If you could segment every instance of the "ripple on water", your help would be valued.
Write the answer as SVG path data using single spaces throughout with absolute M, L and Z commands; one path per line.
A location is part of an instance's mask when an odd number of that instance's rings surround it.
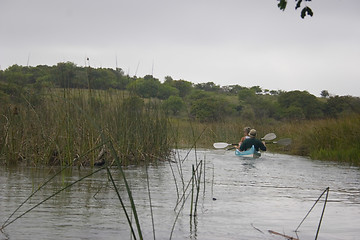
M 175 176 L 175 181 L 169 163 L 164 162 L 149 166 L 150 191 L 157 239 L 169 238 L 174 221 L 178 215 L 172 239 L 272 239 L 267 230 L 274 230 L 295 236 L 293 232 L 315 201 L 326 188 L 330 186 L 330 193 L 320 234 L 323 239 L 356 239 L 360 233 L 360 192 L 359 188 L 360 178 L 359 168 L 321 161 L 314 161 L 307 158 L 277 154 L 266 153 L 258 160 L 244 160 L 236 156 L 230 151 L 199 150 L 196 161 L 194 152 L 190 153 L 187 160 L 183 162 L 181 166 L 171 163 Z M 129 238 L 130 232 L 126 218 L 112 185 L 109 183 L 105 172 L 99 172 L 46 202 L 5 229 L 11 239 L 110 239 Z M 4 221 L 38 186 L 51 176 L 49 169 L 14 169 L 0 168 L 0 220 Z M 145 239 L 152 238 L 152 225 L 145 166 L 133 166 L 125 169 L 126 176 L 132 189 Z M 89 173 L 92 169 L 83 169 L 79 171 L 74 169 L 52 181 L 21 208 L 20 214 L 67 184 Z M 189 218 L 191 196 L 186 188 L 192 173 L 192 165 L 201 160 L 205 160 L 205 174 L 202 172 L 197 217 L 191 223 Z M 316 231 L 323 204 L 323 198 L 300 228 L 299 239 L 312 239 Z M 124 184 L 114 168 L 113 173 L 126 206 L 130 206 Z M 179 216 L 178 211 L 182 205 L 182 200 L 174 211 L 177 202 L 181 197 L 185 188 L 187 199 Z M 187 150 L 179 150 L 179 155 L 183 157 L 187 155 Z M 181 168 L 182 179 L 179 172 Z

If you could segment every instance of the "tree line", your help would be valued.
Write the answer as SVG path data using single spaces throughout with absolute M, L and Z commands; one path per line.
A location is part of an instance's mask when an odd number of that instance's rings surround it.
M 41 65 L 33 67 L 14 65 L 4 70 L 0 70 L 0 101 L 4 103 L 10 103 L 18 101 L 26 94 L 27 100 L 34 104 L 42 101 L 38 97 L 43 89 L 48 88 L 81 89 L 94 89 L 105 90 L 112 89 L 125 90 L 144 99 L 159 99 L 164 110 L 169 114 L 175 117 L 189 117 L 201 121 L 220 121 L 230 117 L 238 117 L 249 120 L 261 119 L 292 120 L 334 118 L 356 113 L 360 113 L 360 98 L 351 96 L 331 96 L 326 89 L 321 92 L 321 99 L 305 91 L 287 91 L 263 89 L 259 86 L 245 87 L 238 85 L 221 86 L 211 82 L 195 84 L 185 80 L 175 80 L 168 75 L 162 82 L 151 75 L 140 77 L 126 75 L 122 69 L 81 67 L 69 62 L 63 62 L 53 66 Z

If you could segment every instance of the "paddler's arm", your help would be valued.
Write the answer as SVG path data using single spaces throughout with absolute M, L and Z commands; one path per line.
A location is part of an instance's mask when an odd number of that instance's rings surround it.
M 267 149 L 265 143 L 265 141 L 260 142 L 263 143 L 260 145 L 260 149 L 263 151 L 266 151 Z

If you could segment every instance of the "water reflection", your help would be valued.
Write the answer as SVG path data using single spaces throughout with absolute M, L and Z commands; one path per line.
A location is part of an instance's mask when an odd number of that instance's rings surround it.
M 191 153 L 186 161 L 174 163 L 161 162 L 148 168 L 154 223 L 157 239 L 169 238 L 175 219 L 177 219 L 173 234 L 173 239 L 262 239 L 271 237 L 266 230 L 273 230 L 287 233 L 291 235 L 306 213 L 326 187 L 330 187 L 329 199 L 319 237 L 323 239 L 356 239 L 359 234 L 360 218 L 360 170 L 356 168 L 328 162 L 315 161 L 299 157 L 267 153 L 257 160 L 242 160 L 229 151 L 219 151 L 199 150 L 195 161 L 195 154 Z M 7 227 L 4 232 L 12 239 L 117 239 L 130 238 L 130 232 L 125 216 L 115 192 L 106 175 L 106 171 L 101 171 L 62 192 Z M 43 183 L 59 170 L 58 168 L 0 168 L 0 220 L 2 224 L 21 203 Z M 145 166 L 131 166 L 125 169 L 125 173 L 131 187 L 139 215 L 144 238 L 152 238 L 153 234 Z M 70 169 L 58 175 L 25 204 L 17 214 L 20 214 L 67 185 L 90 173 L 93 169 Z M 204 160 L 205 170 L 202 176 L 198 204 L 197 216 L 190 218 L 190 195 L 187 199 L 181 212 L 174 211 L 175 206 L 192 176 L 192 164 Z M 299 239 L 313 239 L 322 208 L 317 206 L 299 230 Z M 116 169 L 111 169 L 125 203 L 128 208 L 129 203 L 124 184 Z M 187 151 L 180 149 L 179 154 L 182 158 L 186 156 Z M 1 234 L 0 239 L 6 239 L 6 235 Z

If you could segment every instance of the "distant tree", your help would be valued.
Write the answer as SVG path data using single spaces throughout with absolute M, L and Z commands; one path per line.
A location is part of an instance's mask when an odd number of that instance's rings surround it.
M 184 108 L 185 104 L 183 100 L 178 96 L 170 96 L 168 99 L 163 102 L 163 108 L 167 113 L 171 113 L 173 115 L 178 115 L 183 108 Z
M 357 113 L 360 113 L 360 98 L 356 97 L 346 96 L 336 96 L 334 97 L 330 97 L 327 101 L 325 105 L 324 111 L 326 116 L 336 118 L 342 115 Z
M 171 96 L 178 96 L 179 94 L 179 90 L 176 88 L 168 84 L 160 84 L 159 86 L 158 93 L 157 97 L 162 100 L 167 99 Z
M 241 91 L 243 89 L 244 89 L 246 88 L 239 85 L 230 85 L 225 87 L 227 88 L 225 89 L 229 89 L 225 92 L 228 92 L 232 94 L 238 94 L 240 90 Z M 224 86 L 223 88 L 225 88 Z
M 280 94 L 278 98 L 278 102 L 283 112 L 293 112 L 296 110 L 301 110 L 305 118 L 309 119 L 318 118 L 323 116 L 323 106 L 321 102 L 313 95 L 309 93 L 306 91 L 300 91 L 296 90 L 296 91 L 285 92 Z
M 148 75 L 143 78 L 139 78 L 132 82 L 127 85 L 127 89 L 130 91 L 135 93 L 144 98 L 157 97 L 158 95 L 159 88 L 161 84 L 159 80 L 155 78 L 154 78 L 150 75 Z
M 171 76 L 165 76 L 164 80 L 164 84 L 169 84 L 170 86 L 173 82 L 174 81 Z
M 239 89 L 238 93 L 238 97 L 240 101 L 242 101 L 246 103 L 250 103 L 255 99 L 256 95 L 256 91 L 253 89 L 245 88 L 241 88 L 243 89 Z
M 321 91 L 321 95 L 324 99 L 325 98 L 329 97 L 329 92 L 327 90 L 323 90 Z
M 62 63 L 58 63 L 55 68 L 55 77 L 56 85 L 62 88 L 71 88 L 73 83 L 73 81 L 76 75 L 76 68 L 77 68 L 75 64 L 70 62 L 60 62 Z
M 171 85 L 179 90 L 179 95 L 180 97 L 184 97 L 191 93 L 192 87 L 192 83 L 184 80 L 174 80 Z
M 272 97 L 269 96 L 256 94 L 256 92 L 258 92 L 262 91 L 260 87 L 256 86 L 251 88 L 245 88 L 241 89 L 238 93 L 238 97 L 240 105 L 242 105 L 246 106 L 242 112 L 241 114 L 244 119 L 245 112 L 244 114 L 245 111 L 249 113 L 258 119 L 263 119 L 275 116 L 278 109 Z
M 273 95 L 279 95 L 279 91 L 275 90 L 270 90 L 270 94 Z
M 202 122 L 206 122 L 217 121 L 224 119 L 224 117 L 231 115 L 234 110 L 234 106 L 233 106 L 227 101 L 223 98 L 214 95 L 207 92 L 194 92 L 190 98 L 191 102 L 190 113 L 193 118 L 197 119 Z
M 206 91 L 211 91 L 216 92 L 220 90 L 220 86 L 215 84 L 214 82 L 209 82 L 205 83 L 200 83 L 195 85 L 195 88 L 198 89 Z
M 249 89 L 253 90 L 256 94 L 262 93 L 262 88 L 261 90 L 260 86 L 254 86 Z
M 302 108 L 298 106 L 294 106 L 292 105 L 282 110 L 282 117 L 288 119 L 294 119 L 301 120 L 306 118 L 305 115 L 305 114 Z
M 27 67 L 23 67 L 15 64 L 6 69 L 3 73 L 3 78 L 5 82 L 18 85 L 22 85 L 31 84 L 31 73 L 30 75 L 29 70 Z

